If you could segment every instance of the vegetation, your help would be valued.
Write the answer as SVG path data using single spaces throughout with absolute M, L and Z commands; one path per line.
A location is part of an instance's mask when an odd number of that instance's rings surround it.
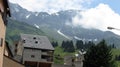
M 92 46 L 93 45 L 95 44 L 91 41 L 83 43 L 83 41 L 81 40 L 77 40 L 76 44 L 74 45 L 76 45 L 76 49 L 79 50 L 83 49 L 86 50 Z
M 108 46 L 107 45 L 105 41 L 106 40 L 102 40 L 101 42 L 96 45 L 92 45 L 85 55 L 84 67 L 115 67 L 113 59 L 112 60 L 111 48 Z
M 75 52 L 75 48 L 73 44 L 73 41 L 63 41 L 61 46 L 64 50 L 64 52 Z
M 118 67 L 120 67 L 120 60 L 116 59 L 116 55 L 118 57 L 120 54 L 120 49 L 114 48 L 112 50 L 113 60 L 114 58 L 117 66 Z
M 56 41 L 55 43 L 54 41 L 51 43 L 54 48 L 58 46 L 58 42 Z
M 9 22 L 8 23 L 6 35 L 7 35 L 6 38 L 7 41 L 11 44 L 13 43 L 11 42 L 18 41 L 20 37 L 19 37 L 21 33 L 30 34 L 44 35 L 45 35 L 45 33 L 39 29 L 36 28 L 26 23 L 20 22 L 10 19 L 9 18 Z
M 90 41 L 88 42 L 83 43 L 83 41 L 79 41 L 78 39 L 74 45 L 72 41 L 66 41 L 65 40 L 68 40 L 63 37 L 59 36 L 56 35 L 59 35 L 60 34 L 56 34 L 55 30 L 54 32 L 53 32 L 45 28 L 43 30 L 39 29 L 37 29 L 37 28 L 30 25 L 26 23 L 20 22 L 13 20 L 9 20 L 7 28 L 7 36 L 6 38 L 9 43 L 12 44 L 13 41 L 17 41 L 19 38 L 20 33 L 33 34 L 41 35 L 45 35 L 48 36 L 51 41 L 52 43 L 53 41 L 53 46 L 55 47 L 55 51 L 54 55 L 55 53 L 54 62 L 56 63 L 63 64 L 64 59 L 63 61 L 63 59 L 65 55 L 69 55 L 69 54 L 73 55 L 74 54 L 76 50 L 85 49 L 87 49 L 94 44 L 94 43 Z M 117 55 L 119 58 L 120 53 L 120 49 L 118 49 L 114 46 L 114 44 L 111 46 L 116 48 L 113 48 L 112 51 L 113 58 L 114 60 Z M 61 45 L 60 41 L 62 42 L 63 39 L 64 41 L 64 46 L 62 49 L 60 45 L 59 47 L 60 43 Z M 116 60 L 116 65 L 120 66 L 120 61 L 118 60 Z M 65 45 L 65 41 L 66 42 L 67 42 L 66 44 L 68 45 Z M 53 36 L 57 36 L 54 38 L 53 37 Z M 49 34 L 45 34 L 47 33 L 49 32 Z M 41 28 L 43 28 L 42 26 Z

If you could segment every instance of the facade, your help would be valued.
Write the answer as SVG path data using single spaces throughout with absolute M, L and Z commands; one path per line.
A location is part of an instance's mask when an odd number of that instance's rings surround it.
M 29 66 L 32 67 L 51 67 L 51 66 L 53 62 L 53 57 L 54 49 L 50 42 L 46 36 L 33 35 L 27 34 L 21 34 L 20 38 L 21 38 L 20 42 L 17 43 L 19 44 L 15 44 L 15 48 L 16 46 L 15 51 L 16 56 L 21 56 L 21 61 L 19 58 L 19 62 L 20 61 L 25 65 L 29 67 Z
M 10 16 L 10 10 L 8 5 L 8 1 L 6 0 L 0 0 L 0 67 L 3 67 L 3 61 L 4 53 L 5 43 L 5 39 L 6 27 L 7 21 L 7 17 Z
M 64 65 L 74 66 L 74 56 L 70 55 L 68 55 L 64 57 Z

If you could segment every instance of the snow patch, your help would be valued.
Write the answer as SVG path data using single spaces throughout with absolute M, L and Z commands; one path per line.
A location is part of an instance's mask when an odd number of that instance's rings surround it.
M 71 40 L 71 38 L 70 38 L 64 34 L 59 30 L 57 32 L 64 37 Z
M 92 40 L 94 41 L 98 41 L 97 37 L 96 39 Z
M 35 27 L 39 29 L 40 27 L 36 24 L 34 24 Z
M 82 39 L 76 36 L 73 37 L 78 40 L 82 40 Z
M 58 12 L 57 14 L 56 12 L 55 15 L 59 16 Z
M 59 13 L 55 13 L 51 14 L 54 15 L 59 16 Z
M 36 16 L 40 15 L 39 14 L 39 12 L 34 15 Z
M 88 41 L 94 41 L 95 42 L 99 40 L 97 38 L 93 39 L 92 39 L 80 38 L 76 36 L 73 37 L 77 40 Z
M 31 14 L 30 14 L 26 16 L 26 20 L 27 19 L 29 18 Z

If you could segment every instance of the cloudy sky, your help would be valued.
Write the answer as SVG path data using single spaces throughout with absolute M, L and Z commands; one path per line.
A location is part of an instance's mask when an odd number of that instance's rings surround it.
M 66 10 L 72 9 L 79 10 L 83 10 L 79 13 L 73 18 L 72 23 L 74 26 L 78 26 L 80 25 L 85 28 L 90 28 L 88 29 L 94 28 L 99 29 L 104 31 L 108 30 L 106 28 L 109 26 L 116 27 L 114 28 L 119 28 L 120 30 L 120 3 L 119 5 L 120 1 L 120 0 L 9 0 L 10 2 L 19 4 L 20 5 L 24 8 L 30 11 L 36 12 L 40 12 L 42 11 L 50 13 L 59 12 L 57 11 Z M 114 32 L 120 35 L 120 31 L 116 30 L 111 30 Z M 82 15 L 82 20 L 80 16 Z

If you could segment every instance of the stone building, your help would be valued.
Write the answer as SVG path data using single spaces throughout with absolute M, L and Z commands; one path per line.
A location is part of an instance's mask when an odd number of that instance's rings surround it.
M 21 34 L 20 38 L 20 42 L 19 40 L 18 45 L 16 42 L 15 47 L 16 47 L 15 50 L 16 57 L 14 58 L 17 60 L 23 63 L 24 65 L 30 67 L 28 66 L 33 67 L 51 67 L 51 66 L 53 62 L 53 57 L 54 49 L 50 42 L 46 36 L 33 35 L 29 34 Z M 17 59 L 16 58 L 17 56 Z

